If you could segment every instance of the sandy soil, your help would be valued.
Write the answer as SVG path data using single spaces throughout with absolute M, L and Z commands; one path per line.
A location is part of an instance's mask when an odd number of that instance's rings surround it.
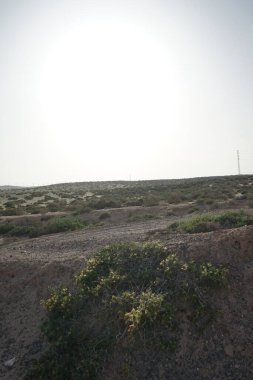
M 219 317 L 215 326 L 210 327 L 201 337 L 189 336 L 187 331 L 184 332 L 181 347 L 174 362 L 169 364 L 167 370 L 163 370 L 154 378 L 179 380 L 198 379 L 253 379 L 253 226 L 232 230 L 226 230 L 203 234 L 187 235 L 169 235 L 164 229 L 169 221 L 165 219 L 159 219 L 113 226 L 108 226 L 69 233 L 46 236 L 14 243 L 0 247 L 0 377 L 7 380 L 21 379 L 32 359 L 40 356 L 47 345 L 40 332 L 39 324 L 45 313 L 39 301 L 48 295 L 48 286 L 69 285 L 75 272 L 82 268 L 86 259 L 90 254 L 106 244 L 129 240 L 140 241 L 151 239 L 158 239 L 181 255 L 192 257 L 196 259 L 209 258 L 213 262 L 226 264 L 230 271 L 228 287 L 217 301 L 223 311 Z M 5 362 L 15 357 L 15 362 L 10 368 L 6 367 Z

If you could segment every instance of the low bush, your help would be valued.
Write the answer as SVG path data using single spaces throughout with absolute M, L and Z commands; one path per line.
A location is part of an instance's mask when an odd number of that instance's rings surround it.
M 216 216 L 215 221 L 223 228 L 231 228 L 240 227 L 245 225 L 249 225 L 253 224 L 253 215 L 242 211 L 238 212 L 227 212 L 220 215 Z
M 246 213 L 243 211 L 238 212 L 225 212 L 221 214 L 204 214 L 190 218 L 181 222 L 175 222 L 168 226 L 169 231 L 192 233 L 209 232 L 217 229 L 228 228 L 235 228 L 240 227 L 245 225 L 249 225 L 253 224 L 253 214 Z
M 13 216 L 17 215 L 17 209 L 15 208 L 8 208 L 4 210 L 1 210 L 1 215 L 4 216 Z
M 54 218 L 50 219 L 47 223 L 35 225 L 30 227 L 29 235 L 30 237 L 34 237 L 42 235 L 55 233 L 71 231 L 82 228 L 86 226 L 87 225 L 78 218 L 72 217 L 63 217 L 61 218 Z
M 63 232 L 72 231 L 77 229 L 84 228 L 88 224 L 75 217 L 68 217 L 54 218 L 40 217 L 42 218 L 37 220 L 25 218 L 26 219 L 15 222 L 4 222 L 0 223 L 0 234 L 5 235 L 20 237 L 22 236 L 35 237 L 48 234 Z
M 103 220 L 107 219 L 111 217 L 110 213 L 106 212 L 105 212 L 101 214 L 100 213 L 99 220 Z
M 50 297 L 43 302 L 48 317 L 44 322 L 42 328 L 50 343 L 50 348 L 34 365 L 26 376 L 26 380 L 35 379 L 92 379 L 103 378 L 103 372 L 116 355 L 117 378 L 126 378 L 122 375 L 127 371 L 130 378 L 136 365 L 140 365 L 143 371 L 146 363 L 143 363 L 143 350 L 148 350 L 148 355 L 165 353 L 165 361 L 176 350 L 180 336 L 180 322 L 188 320 L 191 327 L 199 331 L 215 318 L 215 309 L 210 302 L 210 297 L 216 297 L 215 290 L 226 285 L 226 268 L 214 266 L 210 263 L 198 263 L 181 259 L 175 254 L 170 253 L 158 243 L 139 244 L 127 243 L 106 247 L 89 259 L 85 267 L 75 278 L 75 284 L 72 289 L 62 288 L 52 291 Z
M 5 223 L 0 223 L 0 235 L 3 235 L 9 233 L 14 227 L 13 223 L 8 223 L 9 222 Z

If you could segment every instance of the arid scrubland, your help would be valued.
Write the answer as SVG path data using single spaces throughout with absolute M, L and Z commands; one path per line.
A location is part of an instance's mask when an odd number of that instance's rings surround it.
M 1 188 L 0 193 L 0 207 L 1 317 L 0 374 L 4 379 L 174 379 L 251 379 L 253 375 L 252 317 L 253 207 L 253 176 L 239 176 L 198 178 L 194 179 L 127 182 L 107 182 L 64 184 L 35 188 Z

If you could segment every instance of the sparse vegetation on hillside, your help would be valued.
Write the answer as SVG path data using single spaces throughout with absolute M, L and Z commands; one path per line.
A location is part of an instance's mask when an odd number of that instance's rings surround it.
M 243 176 L 215 177 L 180 180 L 168 180 L 125 182 L 95 182 L 63 184 L 34 188 L 0 189 L 0 235 L 9 239 L 1 240 L 2 244 L 9 243 L 13 238 L 28 237 L 35 237 L 47 234 L 70 231 L 88 226 L 98 227 L 126 223 L 138 222 L 147 223 L 153 219 L 159 221 L 180 218 L 184 219 L 188 214 L 193 214 L 193 219 L 177 221 L 169 227 L 169 231 L 186 232 L 205 232 L 221 228 L 238 227 L 247 224 L 251 224 L 252 218 L 251 214 L 228 214 L 223 216 L 223 220 L 208 213 L 218 210 L 235 210 L 242 209 L 248 212 L 252 209 L 253 195 L 253 176 Z
M 50 343 L 50 348 L 26 375 L 26 380 L 37 379 L 102 379 L 108 363 L 113 366 L 118 378 L 150 378 L 154 365 L 162 365 L 170 359 L 180 343 L 182 321 L 188 322 L 198 333 L 214 320 L 216 311 L 210 299 L 216 296 L 217 290 L 225 285 L 227 270 L 223 267 L 218 267 L 208 262 L 196 262 L 182 259 L 167 250 L 158 243 L 138 244 L 126 243 L 106 247 L 89 259 L 85 267 L 75 278 L 75 283 L 72 289 L 64 288 L 53 290 L 50 297 L 43 302 L 48 316 L 42 328 Z M 150 362 L 143 361 L 144 353 L 152 356 L 156 351 L 157 362 L 150 367 Z M 137 376 L 138 367 L 142 372 L 142 377 Z
M 172 204 L 176 205 L 182 203 L 193 202 L 197 205 L 210 209 L 214 209 L 218 207 L 220 203 L 226 202 L 232 206 L 243 202 L 252 208 L 253 194 L 253 176 L 247 175 L 242 176 L 212 177 L 191 179 L 173 180 L 139 181 L 95 182 L 61 184 L 36 188 L 0 189 L 0 215 L 22 215 L 28 213 L 36 214 L 35 213 L 63 211 L 80 212 L 88 208 L 94 210 L 108 208 L 115 208 L 131 206 L 143 206 L 148 207 L 162 204 L 167 205 Z

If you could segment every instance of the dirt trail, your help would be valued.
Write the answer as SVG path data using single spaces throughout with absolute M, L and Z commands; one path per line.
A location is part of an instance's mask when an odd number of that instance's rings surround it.
M 19 380 L 33 358 L 40 356 L 46 346 L 39 329 L 39 324 L 44 315 L 40 300 L 48 295 L 48 287 L 61 284 L 69 285 L 75 272 L 82 268 L 88 255 L 106 244 L 132 240 L 139 241 L 150 239 L 161 239 L 164 244 L 180 254 L 198 259 L 207 258 L 218 263 L 227 264 L 230 269 L 230 279 L 228 293 L 224 293 L 221 303 L 224 313 L 218 320 L 216 330 L 208 330 L 201 338 L 185 336 L 177 358 L 179 365 L 175 362 L 173 367 L 168 369 L 172 377 L 161 374 L 159 379 L 172 378 L 176 380 L 194 379 L 253 379 L 253 333 L 252 328 L 253 314 L 253 226 L 232 230 L 224 230 L 205 234 L 185 235 L 169 235 L 161 230 L 168 224 L 168 220 L 160 219 L 108 227 L 93 228 L 69 233 L 46 236 L 14 243 L 0 247 L 0 378 L 11 380 Z M 9 370 L 3 363 L 15 357 L 15 364 Z M 188 372 L 187 378 L 185 374 L 186 368 Z
M 58 234 L 50 235 L 15 243 L 2 247 L 0 251 L 0 262 L 14 261 L 18 260 L 27 262 L 36 261 L 62 261 L 76 259 L 83 259 L 93 250 L 110 243 L 116 243 L 120 241 L 139 240 L 143 240 L 149 230 L 155 231 L 163 229 L 168 225 L 169 220 L 150 220 L 143 222 L 137 222 L 125 224 L 121 224 L 117 226 L 105 226 L 80 230 L 73 232 L 62 234 Z

